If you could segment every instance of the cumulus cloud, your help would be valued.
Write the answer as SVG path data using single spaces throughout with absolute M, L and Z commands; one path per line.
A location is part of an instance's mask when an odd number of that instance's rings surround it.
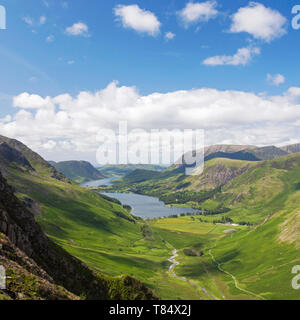
M 281 13 L 276 10 L 266 7 L 262 4 L 254 2 L 250 2 L 249 6 L 240 8 L 232 17 L 232 24 L 229 32 L 236 33 L 245 32 L 250 34 L 256 39 L 260 39 L 269 42 L 284 35 L 286 32 L 286 26 L 287 20 Z
M 21 140 L 35 150 L 48 158 L 56 159 L 60 157 L 65 159 L 77 156 L 95 162 L 95 156 L 99 143 L 96 136 L 102 128 L 117 130 L 119 120 L 128 120 L 128 129 L 137 128 L 142 128 L 146 130 L 157 129 L 205 129 L 205 145 L 220 143 L 252 144 L 263 145 L 287 143 L 291 141 L 300 141 L 300 135 L 299 130 L 300 120 L 300 88 L 296 87 L 291 88 L 281 96 L 260 96 L 253 93 L 240 91 L 222 91 L 208 88 L 176 91 L 167 93 L 154 93 L 144 96 L 139 94 L 135 87 L 120 86 L 115 81 L 103 89 L 96 92 L 81 92 L 76 96 L 72 96 L 68 93 L 53 97 L 43 97 L 33 94 L 23 93 L 13 98 L 14 107 L 18 108 L 12 118 L 6 117 L 0 124 L 0 134 Z
M 52 100 L 50 97 L 43 98 L 39 95 L 26 93 L 23 93 L 13 98 L 13 106 L 16 107 L 24 109 L 37 109 L 50 108 L 54 107 L 54 103 L 53 105 Z
M 182 9 L 179 13 L 180 20 L 181 19 L 184 23 L 184 24 L 188 25 L 192 23 L 203 22 L 205 22 L 216 17 L 218 13 L 217 8 L 216 10 L 217 5 L 217 1 L 207 1 L 205 2 L 196 3 L 192 2 L 187 3 L 186 7 Z
M 77 22 L 79 23 L 75 23 L 71 26 L 66 28 L 65 33 L 66 31 L 66 34 L 74 36 L 88 36 L 88 27 L 85 23 L 81 22 Z
M 203 61 L 203 64 L 211 66 L 229 65 L 234 66 L 243 65 L 243 66 L 249 63 L 253 57 L 254 56 L 260 54 L 260 49 L 256 47 L 254 48 L 249 47 L 247 48 L 242 48 L 238 49 L 237 53 L 232 56 L 225 56 L 227 55 L 209 57 Z
M 166 32 L 165 34 L 165 38 L 168 40 L 174 39 L 176 35 L 172 32 Z
M 300 87 L 292 87 L 288 89 L 287 95 L 293 97 L 300 97 Z
M 267 80 L 269 84 L 276 86 L 278 86 L 284 83 L 285 83 L 285 77 L 283 75 L 279 74 L 271 75 L 272 74 L 267 74 Z
M 160 28 L 161 24 L 155 14 L 150 11 L 145 10 L 140 8 L 137 4 L 133 5 L 129 5 L 127 6 L 123 5 L 119 5 L 114 8 L 114 13 L 118 20 L 121 21 L 124 28 L 130 28 L 138 32 L 142 33 L 146 33 L 151 36 L 155 36 L 160 32 Z

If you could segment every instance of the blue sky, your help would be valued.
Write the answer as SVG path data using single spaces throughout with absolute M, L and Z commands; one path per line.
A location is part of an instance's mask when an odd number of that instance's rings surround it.
M 25 110 L 35 115 L 36 108 L 29 108 L 27 102 L 12 107 L 13 99 L 23 93 L 33 94 L 44 98 L 48 96 L 53 98 L 63 94 L 68 94 L 73 97 L 84 91 L 94 93 L 102 90 L 114 81 L 127 88 L 136 87 L 137 94 L 142 97 L 158 92 L 164 94 L 181 90 L 208 88 L 219 90 L 240 91 L 244 93 L 253 93 L 257 96 L 284 96 L 290 87 L 300 87 L 299 72 L 300 32 L 291 27 L 293 1 L 277 1 L 271 0 L 259 1 L 255 4 L 242 0 L 198 1 L 164 0 L 140 1 L 58 0 L 1 0 L 0 4 L 6 8 L 7 16 L 7 30 L 0 30 L 0 118 L 10 114 L 13 118 L 19 110 Z M 251 21 L 235 27 L 243 31 L 234 31 L 234 15 L 242 8 L 253 6 L 262 6 L 284 20 L 281 25 L 273 24 L 275 34 L 260 34 Z M 131 20 L 133 15 L 125 16 L 128 12 L 120 10 L 118 15 L 116 10 L 120 4 L 124 8 L 135 5 L 133 14 L 143 12 L 152 16 L 148 25 L 143 26 L 143 21 L 137 26 Z M 207 16 L 200 14 L 193 19 L 193 15 L 200 7 L 195 6 L 184 16 L 183 11 L 189 4 L 196 5 L 205 3 L 211 10 Z M 25 136 L 21 132 L 11 131 L 2 128 L 2 132 L 36 145 L 38 138 Z M 289 141 L 287 132 L 285 135 L 276 134 L 269 142 L 279 143 Z M 241 62 L 236 54 L 243 48 L 247 51 Z M 168 31 L 175 35 L 172 39 L 165 38 Z M 66 138 L 62 137 L 50 137 L 54 141 Z M 213 63 L 204 63 L 208 58 L 213 58 Z M 218 55 L 219 66 L 215 64 Z M 220 142 L 218 138 L 211 142 Z M 239 142 L 232 138 L 230 141 Z

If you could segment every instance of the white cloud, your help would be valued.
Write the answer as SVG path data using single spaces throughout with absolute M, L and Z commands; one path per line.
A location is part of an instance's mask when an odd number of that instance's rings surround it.
M 16 107 L 26 109 L 36 109 L 49 108 L 53 108 L 54 104 L 52 102 L 50 97 L 43 98 L 38 95 L 26 93 L 23 93 L 13 98 L 13 106 Z
M 33 26 L 34 22 L 32 18 L 27 16 L 28 17 L 24 17 L 22 18 L 24 22 L 30 26 Z
M 54 41 L 55 39 L 56 38 L 52 35 L 50 35 L 46 38 L 46 42 L 50 43 Z
M 218 13 L 217 8 L 216 10 L 217 5 L 217 1 L 205 1 L 207 2 L 203 2 L 197 3 L 189 2 L 184 9 L 183 9 L 179 12 L 179 16 L 183 22 L 187 25 L 193 23 L 201 22 L 205 22 L 216 17 Z
M 272 74 L 267 74 L 267 79 L 268 83 L 275 86 L 279 86 L 281 84 L 285 83 L 285 77 L 283 75 L 279 74 L 271 75 Z
M 161 24 L 155 14 L 149 11 L 141 9 L 138 5 L 129 5 L 127 6 L 123 5 L 119 5 L 114 8 L 114 13 L 117 19 L 121 21 L 124 28 L 129 28 L 133 29 L 138 32 L 145 33 L 149 34 L 151 36 L 155 36 L 160 32 L 160 28 Z
M 47 141 L 46 143 L 42 144 L 42 148 L 49 150 L 53 150 L 56 146 L 56 142 L 52 140 Z
M 71 60 L 67 62 L 70 66 L 71 65 L 75 64 L 75 61 L 73 60 Z
M 291 87 L 290 89 L 289 87 L 287 94 L 292 97 L 300 97 L 300 87 Z
M 79 22 L 77 23 L 75 23 L 71 26 L 66 28 L 66 30 L 65 30 L 68 35 L 77 36 L 88 36 L 88 27 L 85 23 Z
M 232 17 L 232 24 L 229 32 L 235 33 L 246 32 L 252 35 L 256 39 L 260 39 L 269 42 L 276 38 L 280 37 L 286 33 L 286 27 L 287 20 L 281 13 L 276 10 L 266 7 L 262 4 L 254 2 L 250 2 L 248 6 L 240 8 Z
M 172 32 L 166 32 L 165 34 L 165 38 L 168 40 L 174 39 L 176 35 Z
M 230 65 L 235 66 L 248 64 L 250 62 L 254 55 L 256 55 L 260 54 L 260 49 L 256 47 L 254 48 L 248 47 L 250 48 L 242 48 L 238 49 L 237 53 L 232 56 L 225 56 L 227 55 L 209 57 L 203 61 L 203 64 L 211 66 Z
M 0 118 L 0 123 L 4 123 L 12 121 L 12 117 L 9 115 L 5 116 L 4 118 Z
M 129 129 L 136 128 L 144 128 L 145 130 L 166 128 L 171 129 L 205 129 L 205 136 L 206 144 L 226 143 L 268 145 L 273 144 L 281 144 L 291 141 L 300 141 L 300 104 L 297 100 L 300 96 L 300 88 L 296 87 L 291 88 L 281 96 L 261 96 L 248 92 L 227 90 L 223 91 L 208 88 L 176 91 L 165 93 L 155 93 L 145 96 L 140 95 L 135 87 L 118 86 L 114 81 L 104 89 L 96 92 L 80 92 L 75 98 L 68 93 L 54 97 L 43 97 L 26 93 L 22 93 L 14 98 L 14 106 L 19 108 L 12 119 L 5 117 L 5 122 L 0 124 L 0 134 L 21 140 L 35 150 L 51 159 L 76 157 L 94 161 L 96 152 L 99 145 L 96 138 L 99 130 L 104 128 L 117 129 L 119 120 L 128 120 Z
M 45 16 L 41 16 L 39 20 L 39 23 L 42 25 L 46 23 L 47 19 Z

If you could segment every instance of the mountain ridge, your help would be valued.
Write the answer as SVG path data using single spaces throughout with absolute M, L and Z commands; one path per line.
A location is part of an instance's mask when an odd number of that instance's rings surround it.
M 67 177 L 73 180 L 78 183 L 89 182 L 87 181 L 103 179 L 104 175 L 87 161 L 82 161 L 84 160 L 79 161 L 71 160 L 69 161 L 55 162 L 51 162 L 52 165 L 60 172 Z

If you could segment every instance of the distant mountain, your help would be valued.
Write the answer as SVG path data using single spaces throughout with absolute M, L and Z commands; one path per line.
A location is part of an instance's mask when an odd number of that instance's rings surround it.
M 67 177 L 73 180 L 78 183 L 81 183 L 93 180 L 96 180 L 104 178 L 104 175 L 100 172 L 88 162 L 86 161 L 65 161 L 61 162 L 51 162 L 55 168 Z
M 273 146 L 267 146 L 265 147 L 259 147 L 248 150 L 247 151 L 252 154 L 260 160 L 271 160 L 276 159 L 287 155 L 289 154 L 285 151 L 277 147 Z
M 286 152 L 290 154 L 296 153 L 300 152 L 300 143 L 296 144 L 294 144 L 286 146 L 279 148 Z
M 161 173 L 157 171 L 145 170 L 141 169 L 137 169 L 127 174 L 123 179 L 123 181 L 127 183 L 138 183 L 149 180 L 149 179 L 153 179 L 156 177 L 161 177 Z
M 48 161 L 49 164 L 53 166 L 55 166 L 57 163 L 58 162 L 52 161 Z
M 287 155 L 291 153 L 300 152 L 300 144 L 291 146 L 279 148 L 274 146 L 258 147 L 254 146 L 242 145 L 217 145 L 206 147 L 204 149 L 204 160 L 207 161 L 217 158 L 223 158 L 236 160 L 255 161 L 271 160 L 279 158 Z M 188 152 L 175 162 L 175 166 L 181 163 L 191 163 L 191 157 L 195 155 L 195 151 L 193 152 Z
M 204 153 L 205 157 L 210 156 L 208 155 L 214 154 L 219 152 L 226 153 L 235 153 L 246 150 L 255 149 L 256 147 L 257 146 L 247 145 L 213 145 L 204 148 Z
M 129 164 L 127 165 L 106 165 L 98 169 L 101 173 L 107 177 L 120 176 L 124 176 L 136 170 L 145 170 L 158 171 L 162 171 L 166 170 L 166 167 L 164 167 L 157 165 L 142 164 L 134 165 Z

